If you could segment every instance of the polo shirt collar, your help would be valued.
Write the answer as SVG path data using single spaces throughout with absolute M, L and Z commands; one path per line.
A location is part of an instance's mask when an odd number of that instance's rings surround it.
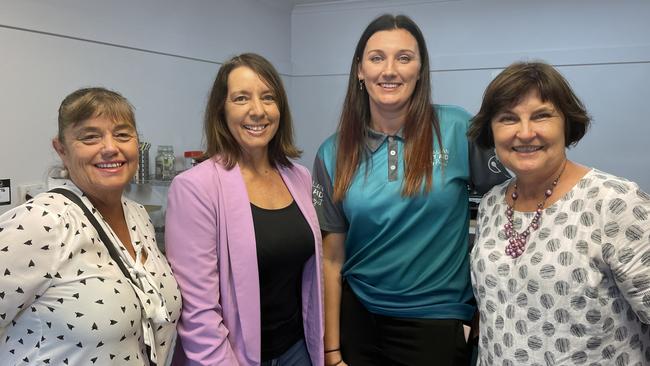
M 388 135 L 382 132 L 376 131 L 369 127 L 366 127 L 366 132 L 365 143 L 371 153 L 377 152 L 376 151 L 388 137 L 392 137 L 397 138 L 404 141 L 403 134 L 403 128 L 400 128 L 395 135 Z

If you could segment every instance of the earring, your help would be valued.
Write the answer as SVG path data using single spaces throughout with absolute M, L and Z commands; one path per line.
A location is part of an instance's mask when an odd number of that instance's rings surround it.
M 363 85 L 364 83 L 363 79 L 359 79 L 359 90 L 362 91 L 363 91 Z

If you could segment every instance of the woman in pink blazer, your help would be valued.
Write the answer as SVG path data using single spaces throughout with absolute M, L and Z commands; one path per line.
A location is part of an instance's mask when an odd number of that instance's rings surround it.
M 183 309 L 178 328 L 180 340 L 174 365 L 323 365 L 323 331 L 321 275 L 321 237 L 315 211 L 311 202 L 311 178 L 307 169 L 292 162 L 301 152 L 293 145 L 293 133 L 286 94 L 278 73 L 266 59 L 254 54 L 242 54 L 231 59 L 220 68 L 209 98 L 204 125 L 207 144 L 206 160 L 175 178 L 170 186 L 166 222 L 166 252 L 183 296 Z

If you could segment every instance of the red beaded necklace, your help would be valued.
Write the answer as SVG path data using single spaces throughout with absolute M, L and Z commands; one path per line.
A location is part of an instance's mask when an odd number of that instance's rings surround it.
M 522 255 L 528 239 L 531 233 L 539 228 L 540 221 L 546 201 L 553 193 L 554 188 L 556 187 L 566 167 L 566 159 L 561 171 L 550 187 L 544 192 L 544 199 L 538 204 L 532 220 L 526 229 L 519 234 L 514 228 L 514 209 L 518 194 L 517 189 L 519 188 L 515 182 L 514 186 L 514 190 L 511 195 L 513 205 L 507 204 L 506 215 L 507 221 L 504 225 L 504 229 L 508 242 L 505 249 L 506 254 L 514 258 L 516 258 Z

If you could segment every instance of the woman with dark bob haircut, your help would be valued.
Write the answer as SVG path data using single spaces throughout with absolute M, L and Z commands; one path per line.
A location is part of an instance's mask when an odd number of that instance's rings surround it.
M 319 148 L 314 167 L 314 200 L 323 234 L 325 293 L 325 365 L 465 365 L 469 363 L 464 323 L 470 320 L 475 311 L 470 282 L 468 253 L 468 202 L 469 166 L 467 132 L 470 115 L 458 106 L 432 104 L 428 52 L 422 32 L 408 16 L 387 14 L 374 19 L 361 34 L 352 59 L 348 86 L 337 133 L 328 138 Z
M 473 287 L 480 315 L 479 364 L 577 364 L 650 365 L 650 264 L 650 197 L 634 183 L 598 170 L 580 165 L 567 159 L 566 150 L 580 140 L 588 128 L 590 119 L 582 103 L 561 74 L 551 66 L 540 62 L 526 62 L 510 65 L 490 83 L 485 92 L 481 109 L 474 119 L 468 136 L 483 145 L 494 147 L 498 158 L 516 176 L 495 188 L 483 197 L 479 207 L 475 244 L 470 255 Z
M 180 365 L 323 365 L 323 329 L 320 262 L 321 238 L 315 211 L 311 202 L 311 176 L 307 169 L 292 162 L 300 153 L 293 143 L 293 133 L 286 93 L 276 70 L 267 60 L 256 54 L 247 53 L 232 58 L 219 69 L 209 98 L 205 116 L 206 160 L 175 178 L 169 190 L 166 220 L 166 246 L 169 260 L 179 283 L 184 305 L 178 329 L 182 346 L 175 361 Z

